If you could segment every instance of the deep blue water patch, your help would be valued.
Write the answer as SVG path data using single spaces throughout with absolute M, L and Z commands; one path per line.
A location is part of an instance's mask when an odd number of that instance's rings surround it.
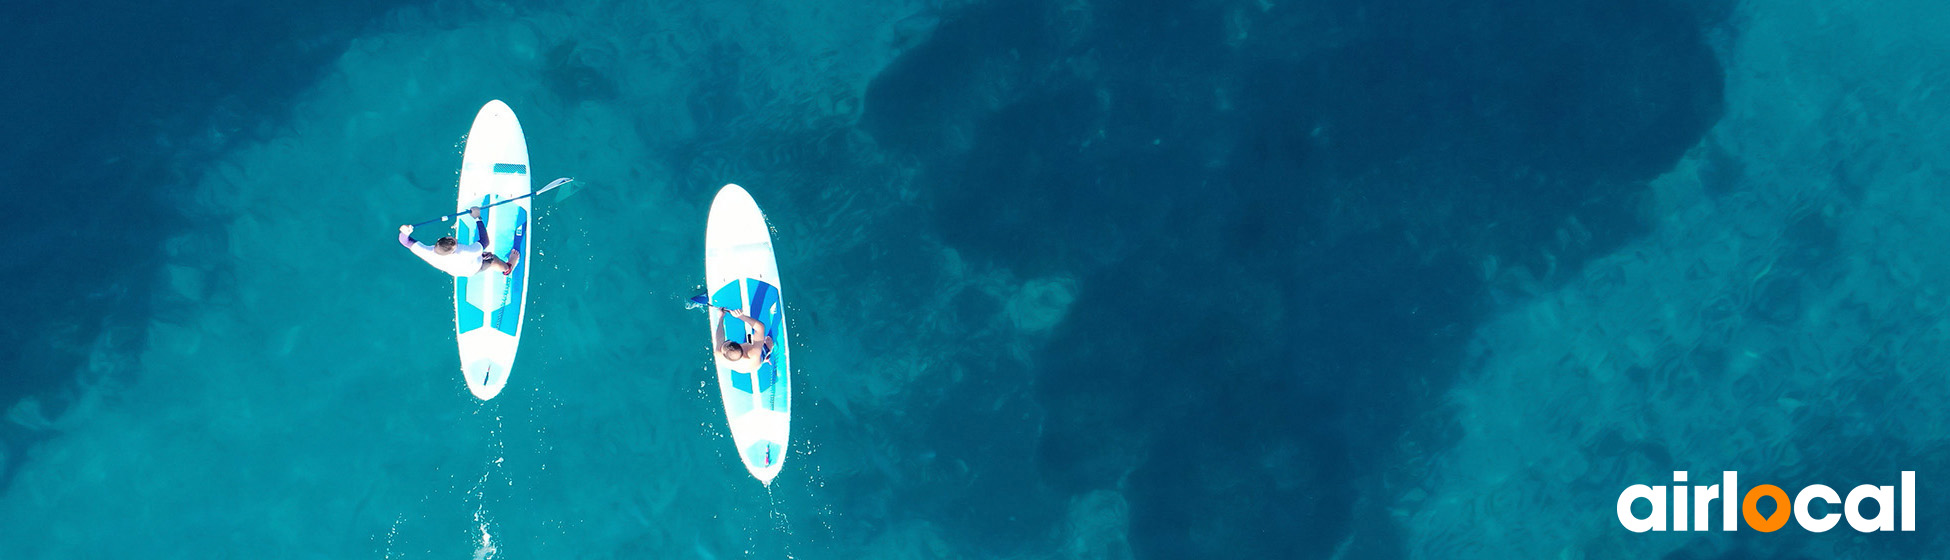
M 872 82 L 861 124 L 884 147 L 922 160 L 937 233 L 969 258 L 994 260 L 1030 277 L 1062 271 L 1087 273 L 1068 320 L 1038 357 L 1033 398 L 1048 414 L 1035 453 L 1041 482 L 1068 493 L 1111 487 L 1126 468 L 1134 547 L 1142 557 L 1319 556 L 1352 535 L 1351 549 L 1382 557 L 1401 557 L 1383 495 L 1367 501 L 1403 439 L 1437 450 L 1455 436 L 1451 426 L 1429 414 L 1464 362 L 1463 341 L 1502 286 L 1486 281 L 1481 264 L 1493 259 L 1548 284 L 1644 230 L 1634 212 L 1646 181 L 1665 171 L 1720 117 L 1722 72 L 1706 43 L 1707 11 L 1661 1 L 1538 1 L 1477 5 L 1417 0 L 1296 5 L 1240 17 L 1225 6 L 1178 2 L 1119 2 L 1080 12 L 1029 0 L 985 5 L 951 17 Z M 976 470 L 1010 468 L 991 459 Z
M 144 327 L 152 317 L 167 320 L 184 309 L 156 309 L 152 291 L 168 288 L 160 270 L 163 241 L 205 217 L 176 199 L 202 170 L 192 162 L 212 157 L 226 147 L 268 134 L 291 96 L 302 90 L 376 14 L 408 2 L 361 0 L 298 7 L 234 1 L 192 4 L 86 1 L 11 5 L 0 18 L 8 32 L 0 35 L 0 71 L 13 78 L 0 92 L 0 103 L 9 107 L 8 148 L 0 154 L 0 178 L 14 206 L 31 210 L 10 215 L 4 270 L 12 296 L 0 303 L 0 365 L 8 380 L 0 386 L 0 410 L 26 397 L 39 398 L 48 417 L 59 415 L 75 395 L 72 380 L 93 353 L 127 354 L 142 348 Z M 29 441 L 43 437 L 11 423 L 0 423 L 0 438 L 14 458 L 0 475 L 0 490 L 8 486 Z M 114 344 L 97 349 L 92 342 L 112 331 Z M 221 272 L 211 280 L 213 291 L 225 288 Z

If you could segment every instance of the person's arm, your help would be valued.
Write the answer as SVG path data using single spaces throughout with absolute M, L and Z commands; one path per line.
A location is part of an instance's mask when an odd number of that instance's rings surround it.
M 773 344 L 773 340 L 770 336 L 764 323 L 750 317 L 742 310 L 726 309 L 728 313 L 744 322 L 750 335 L 748 335 L 746 345 L 751 348 L 763 349 L 769 351 Z M 753 355 L 748 353 L 747 357 Z
M 488 233 L 484 222 L 480 218 L 480 207 L 476 206 L 470 208 L 469 212 L 474 221 L 474 227 L 476 231 L 476 240 L 475 244 L 479 246 L 482 251 L 491 250 L 492 245 L 488 238 Z
M 766 326 L 761 322 L 748 316 L 743 310 L 728 310 L 733 316 L 738 318 L 745 323 L 749 332 L 753 332 L 757 333 L 759 337 L 766 337 Z
M 399 229 L 399 233 L 398 240 L 401 245 L 410 249 L 414 247 L 415 243 L 411 236 L 414 229 L 412 225 L 402 225 Z
M 720 314 L 713 314 L 712 321 L 714 327 L 713 334 L 714 345 L 713 343 L 714 353 L 723 348 L 728 341 Z M 722 308 L 719 312 L 722 313 Z

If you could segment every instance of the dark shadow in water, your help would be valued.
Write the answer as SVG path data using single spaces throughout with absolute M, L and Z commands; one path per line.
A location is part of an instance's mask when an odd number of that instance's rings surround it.
M 1200 2 L 1116 2 L 1079 11 L 1025 0 L 992 4 L 952 17 L 873 81 L 861 123 L 884 147 L 922 160 L 938 234 L 967 257 L 1002 262 L 1024 278 L 1064 271 L 1086 275 L 1066 322 L 1039 356 L 1031 398 L 1047 412 L 1035 453 L 1042 484 L 1065 493 L 1120 488 L 1130 503 L 1132 543 L 1141 557 L 1319 557 L 1344 545 L 1364 558 L 1405 556 L 1385 505 L 1399 489 L 1380 480 L 1403 446 L 1440 450 L 1454 432 L 1434 410 L 1462 364 L 1462 344 L 1491 301 L 1483 264 L 1490 259 L 1550 283 L 1643 230 L 1636 203 L 1646 181 L 1665 171 L 1720 117 L 1722 73 L 1705 41 L 1701 11 L 1661 1 L 1523 1 L 1485 5 L 1427 0 L 1386 0 L 1256 8 Z M 1049 532 L 990 523 L 959 527 L 965 539 L 1032 547 Z M 977 483 L 976 494 L 1018 511 L 1036 501 L 1009 496 L 1042 486 L 1012 476 Z M 989 457 L 974 468 L 1014 472 L 1012 454 Z
M 237 1 L 144 3 L 85 0 L 77 2 L 28 2 L 10 6 L 1 17 L 0 72 L 10 78 L 0 92 L 0 105 L 8 106 L 7 147 L 0 155 L 0 184 L 13 207 L 6 226 L 4 272 L 10 297 L 0 301 L 0 411 L 27 397 L 38 398 L 47 417 L 59 416 L 75 395 L 74 377 L 88 367 L 91 353 L 125 361 L 144 344 L 142 328 L 154 312 L 151 291 L 170 289 L 160 271 L 164 240 L 192 224 L 173 195 L 194 181 L 199 162 L 231 144 L 263 136 L 283 112 L 289 98 L 304 88 L 373 17 L 405 2 L 359 0 L 303 6 Z M 9 422 L 0 422 L 0 439 L 13 459 L 0 474 L 0 490 L 8 487 L 28 443 L 46 437 Z M 103 332 L 114 332 L 113 345 L 90 347 Z
M 572 39 L 561 42 L 550 48 L 546 56 L 545 77 L 550 89 L 563 99 L 571 103 L 587 101 L 611 101 L 619 94 L 619 86 L 602 70 L 615 63 L 614 51 Z

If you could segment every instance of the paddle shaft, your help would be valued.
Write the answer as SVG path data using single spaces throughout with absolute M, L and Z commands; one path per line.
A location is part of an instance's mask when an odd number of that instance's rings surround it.
M 456 213 L 442 216 L 438 218 L 429 220 L 414 224 L 412 225 L 416 228 L 436 223 L 443 223 L 464 215 L 466 215 L 470 212 L 465 210 Z M 541 193 L 537 192 L 522 196 L 504 200 L 480 207 L 483 211 L 496 206 L 532 197 Z
M 727 311 L 731 308 L 720 307 L 710 303 L 707 295 L 702 294 L 694 296 L 688 300 L 687 307 L 692 309 L 699 308 L 715 308 L 721 310 Z
M 484 210 L 500 205 L 525 199 L 548 192 L 573 180 L 566 178 L 562 178 L 554 181 L 543 188 L 532 193 L 499 201 L 480 208 Z M 415 228 L 436 223 L 444 223 L 460 216 L 468 214 L 469 210 L 464 210 L 451 214 L 414 224 Z

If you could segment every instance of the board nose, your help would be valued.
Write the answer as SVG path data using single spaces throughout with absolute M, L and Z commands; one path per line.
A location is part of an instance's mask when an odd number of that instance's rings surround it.
M 477 116 L 507 114 L 511 114 L 512 110 L 507 104 L 497 98 L 484 104 Z

